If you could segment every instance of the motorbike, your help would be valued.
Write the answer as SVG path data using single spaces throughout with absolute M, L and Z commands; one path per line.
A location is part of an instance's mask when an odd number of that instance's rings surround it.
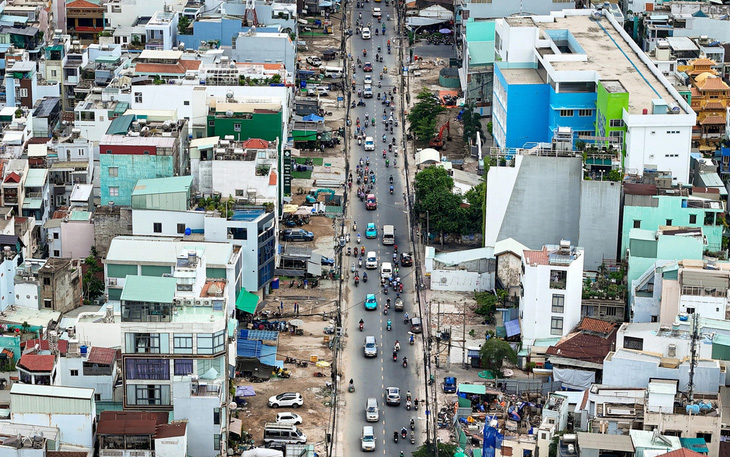
M 388 293 L 388 289 L 387 284 L 385 287 L 384 285 L 384 289 L 383 291 L 386 296 Z
M 364 273 L 363 278 L 363 282 L 366 283 L 367 283 L 367 280 L 368 278 L 366 273 Z
M 357 287 L 359 284 L 359 276 L 355 276 L 354 281 L 355 286 Z
M 402 428 L 401 433 L 401 437 L 405 439 L 407 436 L 407 431 L 404 426 L 404 428 Z
M 409 343 L 410 345 L 414 345 L 415 340 L 414 339 L 413 335 L 411 335 L 409 339 Z
M 402 364 L 404 368 L 407 368 L 407 358 L 404 357 Z
M 362 139 L 360 138 L 358 138 L 358 146 L 361 146 L 362 144 Z
M 397 360 L 397 355 L 395 352 L 393 355 L 393 361 L 396 362 Z
M 398 441 L 398 432 L 396 431 L 394 431 L 394 435 L 393 438 L 395 443 L 399 442 Z
M 418 399 L 415 399 L 414 402 L 414 409 L 417 410 L 418 410 L 418 403 L 419 403 Z
M 397 353 L 400 349 L 400 344 L 397 342 L 396 341 L 394 348 Z
M 409 317 L 406 315 L 405 315 L 403 320 L 404 324 L 408 324 L 409 320 Z
M 359 258 L 358 263 L 358 267 L 362 267 L 362 258 L 363 257 Z
M 351 247 L 348 246 L 347 251 L 346 250 L 347 254 L 345 255 L 350 256 L 351 254 Z
M 363 331 L 364 327 L 364 323 L 362 322 L 359 323 L 359 328 L 361 332 Z
M 411 402 L 412 401 L 408 400 L 406 402 L 406 409 L 410 411 L 411 407 Z M 405 436 L 404 437 L 405 439 Z
M 349 384 L 348 391 L 349 392 L 355 392 L 355 389 L 354 384 Z
M 357 242 L 359 245 L 361 241 L 361 237 L 359 233 L 357 236 Z
M 412 418 L 411 417 L 410 424 L 410 429 L 413 431 L 415 428 L 415 420 Z
M 389 320 L 386 325 L 387 331 L 391 331 L 392 327 L 392 323 L 389 321 L 391 320 Z
M 414 432 L 411 432 L 410 437 L 410 442 L 411 444 L 415 444 L 415 436 Z
M 390 193 L 392 196 L 394 191 L 393 186 L 390 186 Z M 386 163 L 386 168 L 387 166 L 387 161 Z
M 384 307 L 384 312 L 383 310 L 384 315 L 387 315 L 388 313 L 388 308 L 386 307 Z
M 385 162 L 386 167 L 389 167 L 389 159 L 386 159 L 386 164 Z M 392 195 L 392 190 L 391 193 Z

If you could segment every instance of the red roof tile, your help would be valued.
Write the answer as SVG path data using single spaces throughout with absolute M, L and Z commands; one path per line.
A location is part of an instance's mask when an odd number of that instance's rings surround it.
M 100 416 L 97 429 L 97 433 L 101 435 L 155 435 L 156 431 L 158 425 L 166 424 L 169 416 L 168 412 L 147 412 L 125 411 L 103 411 Z
M 547 250 L 544 246 L 542 250 L 526 250 L 523 252 L 523 256 L 525 259 L 527 264 L 530 265 L 536 264 L 539 265 L 549 265 L 549 259 Z
M 706 457 L 706 455 L 691 450 L 686 448 L 682 448 L 663 454 L 656 457 Z
M 599 333 L 605 335 L 610 334 L 616 327 L 615 323 L 588 317 L 584 317 L 579 324 L 577 328 L 579 330 L 589 331 Z
M 171 424 L 165 424 L 157 426 L 157 429 L 154 438 L 157 439 L 184 436 L 186 429 L 186 422 L 176 422 Z
M 37 345 L 39 345 L 39 350 L 50 350 L 49 341 L 46 339 L 41 340 L 37 339 L 32 339 L 21 343 L 21 348 L 31 350 Z M 68 340 L 59 340 L 58 343 L 59 354 L 66 354 L 68 349 Z
M 273 185 L 272 186 L 277 184 L 277 175 L 275 171 L 273 171 L 270 173 L 269 180 L 269 185 Z
M 257 149 L 269 149 L 269 142 L 265 140 L 257 138 L 251 138 L 241 143 L 244 148 Z
M 53 371 L 56 357 L 52 355 L 25 354 L 19 359 L 18 366 L 32 372 L 49 372 Z
M 66 8 L 97 8 L 101 9 L 103 7 L 99 5 L 85 0 L 76 0 L 72 2 L 67 4 L 66 3 Z
M 107 348 L 101 347 L 92 347 L 89 353 L 87 361 L 91 363 L 103 365 L 111 365 L 116 357 L 117 351 L 116 349 Z
M 708 116 L 701 120 L 700 123 L 702 125 L 721 125 L 725 124 L 725 118 L 722 116 Z
M 10 172 L 5 178 L 4 182 L 10 182 L 19 183 L 21 178 L 20 177 L 17 173 L 13 172 Z
M 200 60 L 188 59 L 182 59 L 178 62 L 187 70 L 198 70 L 202 62 Z

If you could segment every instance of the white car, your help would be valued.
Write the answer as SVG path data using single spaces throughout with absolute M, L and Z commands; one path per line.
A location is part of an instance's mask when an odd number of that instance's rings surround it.
M 268 401 L 268 406 L 272 408 L 285 407 L 292 407 L 297 408 L 303 405 L 303 398 L 300 393 L 288 392 L 274 396 L 270 397 Z
M 284 425 L 297 425 L 302 424 L 302 418 L 297 414 L 290 412 L 281 412 L 276 414 L 276 423 Z
M 370 75 L 366 75 L 365 77 L 364 75 L 364 79 L 363 83 L 366 84 L 372 84 L 372 76 Z
M 373 137 L 366 137 L 364 146 L 364 150 L 367 151 L 373 151 L 375 150 L 374 141 Z
M 364 27 L 362 30 L 361 35 L 363 39 L 368 40 L 366 39 L 371 39 L 371 31 L 369 27 Z
M 373 17 L 381 17 L 381 9 L 378 7 L 374 7 L 373 10 L 373 14 L 372 12 Z

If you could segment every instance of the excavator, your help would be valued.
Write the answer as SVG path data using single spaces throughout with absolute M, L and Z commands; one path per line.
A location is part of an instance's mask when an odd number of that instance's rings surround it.
M 433 138 L 429 142 L 429 146 L 433 148 L 438 149 L 442 148 L 444 144 L 444 139 L 443 134 L 445 129 L 447 130 L 447 134 L 446 139 L 450 141 L 451 140 L 450 131 L 450 121 L 448 121 L 443 125 L 442 125 L 437 136 Z
M 335 195 L 335 191 L 331 189 L 322 188 L 324 189 L 319 189 L 310 191 L 309 195 L 306 196 L 306 203 L 314 203 L 318 201 L 319 194 L 323 193 L 326 194 L 325 201 L 326 202 L 330 201 Z

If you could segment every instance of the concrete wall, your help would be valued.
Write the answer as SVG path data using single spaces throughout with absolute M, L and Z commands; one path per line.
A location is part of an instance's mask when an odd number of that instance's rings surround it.
M 61 239 L 63 240 L 61 256 L 74 259 L 82 259 L 89 256 L 94 239 L 94 224 L 90 221 L 70 221 L 61 225 Z
M 205 211 L 175 211 L 153 210 L 140 210 L 134 209 L 132 212 L 132 234 L 142 236 L 167 236 L 180 237 L 184 234 L 178 233 L 177 224 L 185 224 L 185 227 L 195 231 L 202 231 L 204 227 Z M 162 223 L 162 233 L 154 233 L 154 223 Z
M 526 15 L 545 15 L 552 11 L 559 11 L 565 8 L 569 8 L 573 4 L 567 5 L 564 3 L 556 3 L 551 0 L 523 0 L 520 2 L 516 2 L 508 0 L 494 0 L 493 2 L 485 3 L 477 3 L 467 2 L 463 9 L 468 9 L 470 13 L 470 18 L 480 19 L 483 18 L 500 18 L 509 16 L 515 13 L 523 13 Z
M 33 309 L 39 309 L 40 304 L 39 297 L 39 287 L 37 283 L 24 281 L 15 283 L 15 295 L 16 293 L 14 304 L 17 306 L 21 306 Z
M 214 396 L 189 397 L 190 389 L 184 389 L 185 383 L 174 382 L 173 390 L 174 416 L 176 420 L 188 419 L 187 429 L 188 441 L 188 455 L 202 457 L 217 457 L 221 452 L 214 450 L 214 434 L 220 434 L 223 424 L 227 424 L 225 410 L 221 408 L 221 425 L 214 425 L 213 420 L 213 408 L 221 407 L 221 402 L 219 398 Z M 178 397 L 178 391 L 182 393 Z
M 494 273 L 480 273 L 461 270 L 433 270 L 431 274 L 431 290 L 456 291 L 461 291 L 465 292 L 494 290 L 495 284 L 495 277 Z
M 83 363 L 88 359 L 84 357 L 60 357 L 58 360 L 58 374 L 56 384 L 59 385 L 72 387 L 91 388 L 95 389 L 95 394 L 101 394 L 100 401 L 112 401 L 114 385 L 117 378 L 117 374 L 116 363 L 112 370 L 112 374 L 107 376 L 87 376 L 83 374 Z M 78 370 L 78 376 L 70 376 L 70 370 Z
M 589 270 L 597 270 L 604 258 L 616 258 L 618 245 L 619 222 L 621 189 L 621 183 L 609 181 L 581 181 L 579 228 L 579 237 L 577 241 L 577 245 L 585 248 L 584 269 Z
M 73 414 L 54 414 L 32 413 L 11 413 L 12 422 L 49 427 L 57 427 L 60 431 L 60 438 L 61 444 L 80 446 L 88 448 L 93 448 L 94 444 L 94 430 L 95 417 L 89 415 Z
M 97 208 L 93 216 L 94 238 L 94 244 L 101 258 L 106 257 L 111 242 L 114 237 L 122 235 L 131 235 L 133 226 L 132 210 L 129 208 L 102 206 Z
M 511 287 L 519 287 L 521 282 L 520 279 L 521 273 L 522 259 L 511 252 L 507 252 L 497 256 L 497 276 L 505 287 L 509 289 Z
M 720 429 L 722 420 L 720 416 L 677 414 L 663 414 L 659 413 L 645 412 L 644 419 L 644 427 L 651 429 L 658 428 L 663 433 L 668 430 L 681 432 L 680 438 L 696 438 L 698 433 L 712 433 L 710 441 L 706 443 L 709 451 L 709 457 L 717 457 L 719 454 L 719 446 L 721 441 L 720 434 Z
M 296 48 L 288 35 L 284 34 L 279 35 L 275 34 L 255 34 L 251 36 L 239 35 L 235 39 L 235 48 L 231 52 L 232 57 L 238 62 L 271 63 L 283 63 L 288 72 L 294 72 L 295 68 Z

